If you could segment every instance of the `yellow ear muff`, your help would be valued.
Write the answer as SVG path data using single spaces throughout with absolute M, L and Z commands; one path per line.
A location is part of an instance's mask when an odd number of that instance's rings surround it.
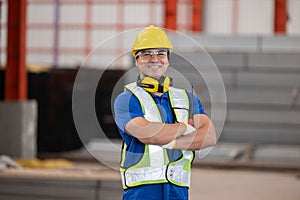
M 151 93 L 154 93 L 158 91 L 159 87 L 159 82 L 155 79 L 151 77 L 146 77 L 142 79 L 140 79 L 137 81 L 137 85 L 144 88 L 147 91 Z
M 151 93 L 159 92 L 163 93 L 169 90 L 169 88 L 172 84 L 172 78 L 164 76 L 160 78 L 159 81 L 154 78 L 150 77 L 145 77 L 142 79 L 138 78 L 137 83 L 138 86 L 142 87 L 147 91 Z

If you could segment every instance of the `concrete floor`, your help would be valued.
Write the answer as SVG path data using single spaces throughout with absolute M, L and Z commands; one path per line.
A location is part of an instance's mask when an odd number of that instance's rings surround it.
M 253 171 L 233 169 L 234 170 L 214 169 L 207 169 L 193 168 L 190 193 L 190 200 L 197 200 L 201 199 L 210 200 L 230 200 L 234 199 L 245 200 L 265 200 L 269 199 L 276 200 L 300 200 L 300 175 L 294 172 L 289 173 L 287 172 Z
M 118 171 L 109 169 L 96 163 L 86 165 L 82 164 L 70 169 L 40 169 L 8 170 L 0 172 L 0 199 L 11 200 L 34 200 L 32 199 L 40 200 L 67 199 L 94 200 L 96 199 L 109 200 L 121 199 L 123 191 L 122 190 Z M 203 167 L 193 167 L 190 194 L 190 200 L 259 200 L 265 200 L 269 199 L 276 200 L 300 200 L 300 174 L 295 171 L 291 172 L 254 170 L 230 169 L 222 169 Z

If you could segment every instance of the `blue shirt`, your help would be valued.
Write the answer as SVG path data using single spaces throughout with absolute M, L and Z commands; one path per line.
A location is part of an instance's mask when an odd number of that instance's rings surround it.
M 143 111 L 139 101 L 136 96 L 131 93 L 130 91 L 126 90 L 117 97 L 114 104 L 115 120 L 119 130 L 121 136 L 123 140 L 127 146 L 127 153 L 126 158 L 131 158 L 125 160 L 124 166 L 125 168 L 129 167 L 133 165 L 140 160 L 141 157 L 144 150 L 144 144 L 142 143 L 136 138 L 132 136 L 125 131 L 125 127 L 128 122 L 132 119 L 138 117 L 144 117 Z M 169 99 L 169 93 L 165 92 L 162 96 L 152 95 L 159 109 L 164 123 L 170 124 L 174 123 L 174 118 Z M 194 94 L 192 99 L 192 93 L 188 92 L 189 98 L 193 100 L 192 114 L 205 114 L 204 110 L 200 101 Z M 168 150 L 169 157 L 170 161 L 177 160 L 181 155 L 181 150 Z
M 135 95 L 130 92 L 131 91 L 126 90 L 117 97 L 114 103 L 115 120 L 119 130 L 121 136 L 124 142 L 127 146 L 126 153 L 126 157 L 123 168 L 127 168 L 137 163 L 141 158 L 143 154 L 144 150 L 144 144 L 137 139 L 126 132 L 125 129 L 126 124 L 132 119 L 139 117 L 144 117 L 143 111 L 139 101 Z M 171 124 L 175 122 L 172 109 L 170 104 L 169 93 L 167 92 L 160 96 L 152 94 L 152 96 L 156 103 L 159 109 L 164 123 Z M 170 184 L 170 187 L 168 183 L 162 186 L 158 186 L 162 184 L 156 184 L 152 186 L 141 186 L 125 190 L 124 197 L 130 193 L 132 193 L 126 190 L 135 190 L 134 195 L 138 195 L 138 191 L 142 189 L 140 196 L 141 195 L 146 195 L 145 189 L 151 187 L 152 191 L 152 187 L 157 187 L 157 192 L 165 188 L 169 188 L 166 190 L 170 190 L 170 188 L 176 188 L 176 190 L 181 189 L 185 191 L 177 191 L 181 194 L 186 194 L 187 187 L 180 187 Z M 192 114 L 205 114 L 204 110 L 200 101 L 196 96 L 189 92 L 188 93 L 189 99 L 193 101 L 190 105 L 193 105 Z M 169 161 L 174 161 L 183 155 L 180 150 L 168 150 Z M 147 197 L 142 199 L 148 199 Z M 152 195 L 153 191 L 150 193 Z

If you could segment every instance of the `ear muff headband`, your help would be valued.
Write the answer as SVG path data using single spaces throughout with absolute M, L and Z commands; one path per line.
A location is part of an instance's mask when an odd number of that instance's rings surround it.
M 161 83 L 160 84 L 160 85 L 162 88 L 163 93 L 169 90 L 169 88 L 171 85 L 171 78 L 166 76 L 166 77 L 159 79 L 163 82 Z
M 158 80 L 157 80 L 154 78 L 150 77 L 146 77 L 142 79 L 141 80 L 139 76 L 137 82 L 138 87 L 139 86 L 142 87 L 147 91 L 151 93 L 159 92 L 163 93 L 169 90 L 169 87 L 172 86 L 172 78 L 171 78 L 167 76 L 163 76 Z

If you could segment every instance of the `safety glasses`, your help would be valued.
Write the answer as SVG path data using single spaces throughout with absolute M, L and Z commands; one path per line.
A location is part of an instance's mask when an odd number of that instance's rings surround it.
M 156 50 L 146 50 L 140 51 L 136 54 L 136 58 L 138 58 L 138 57 L 143 60 L 148 60 L 152 59 L 154 55 L 156 55 L 158 59 L 162 59 L 166 58 L 168 54 L 168 50 L 164 49 L 160 49 Z

